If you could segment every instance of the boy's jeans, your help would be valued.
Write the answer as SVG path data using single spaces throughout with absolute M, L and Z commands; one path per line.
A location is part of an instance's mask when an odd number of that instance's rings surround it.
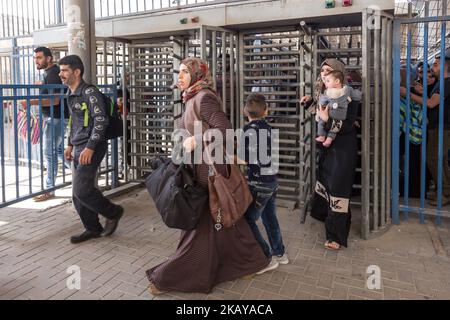
M 276 195 L 278 188 L 278 182 L 269 183 L 257 182 L 252 181 L 248 184 L 254 200 L 247 210 L 245 217 L 253 232 L 256 239 L 262 248 L 267 257 L 270 258 L 274 255 L 280 256 L 284 254 L 285 250 L 282 239 L 281 233 L 276 214 Z M 264 226 L 269 240 L 270 246 L 266 243 L 256 223 L 256 221 L 261 217 Z
M 47 165 L 47 169 L 46 188 L 50 188 L 55 186 L 55 182 L 57 174 L 58 164 L 58 157 L 62 163 L 63 159 L 64 145 L 64 133 L 68 122 L 66 119 L 63 123 L 60 118 L 53 118 L 48 117 L 45 121 L 45 126 L 43 134 L 44 145 L 43 148 L 44 158 Z M 63 128 L 60 128 L 62 124 Z M 63 132 L 60 130 L 63 129 Z

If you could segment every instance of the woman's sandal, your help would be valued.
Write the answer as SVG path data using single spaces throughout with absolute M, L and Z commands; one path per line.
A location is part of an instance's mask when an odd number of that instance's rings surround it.
M 325 244 L 325 248 L 332 250 L 340 250 L 340 245 L 337 243 L 333 241 L 326 241 Z
M 257 273 L 251 273 L 253 274 L 249 274 L 242 277 L 241 278 L 245 280 L 250 280 L 254 278 L 256 274 Z
M 165 291 L 161 291 L 152 283 L 150 283 L 148 289 L 149 293 L 154 296 L 160 295 L 164 293 L 165 293 Z

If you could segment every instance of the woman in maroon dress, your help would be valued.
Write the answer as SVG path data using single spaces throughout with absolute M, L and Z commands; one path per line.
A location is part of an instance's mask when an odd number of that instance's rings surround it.
M 262 251 L 245 219 L 241 218 L 233 227 L 216 231 L 212 217 L 207 204 L 195 230 L 181 232 L 181 238 L 176 251 L 167 261 L 146 271 L 150 283 L 149 290 L 151 294 L 156 295 L 166 291 L 195 292 L 209 293 L 216 284 L 256 273 L 268 265 L 269 261 Z M 215 93 L 212 88 L 213 84 L 206 62 L 196 58 L 185 58 L 180 66 L 179 79 L 177 85 L 179 89 L 183 90 L 183 101 L 186 107 L 180 127 L 193 134 L 194 119 L 192 109 L 200 110 L 200 119 L 209 125 L 211 129 L 219 129 L 225 138 L 225 129 L 231 129 L 231 125 L 225 114 Z M 195 171 L 198 181 L 207 188 L 208 165 L 203 162 L 196 165 Z M 194 137 L 190 137 L 184 141 L 185 150 L 192 152 L 196 146 Z M 216 165 L 216 169 L 222 174 L 226 175 L 226 165 Z

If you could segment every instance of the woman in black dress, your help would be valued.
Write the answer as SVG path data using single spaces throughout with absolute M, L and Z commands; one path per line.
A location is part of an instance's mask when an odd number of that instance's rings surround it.
M 335 120 L 328 117 L 328 111 L 316 107 L 319 95 L 324 91 L 323 77 L 333 70 L 339 70 L 345 74 L 344 64 L 340 61 L 335 59 L 327 59 L 322 63 L 321 74 L 314 87 L 315 91 L 314 97 L 306 96 L 301 99 L 312 112 L 317 112 L 320 118 L 326 122 L 326 129 L 330 131 L 331 127 L 340 126 L 340 131 L 330 147 L 324 148 L 322 144 L 318 144 L 318 159 L 317 178 L 311 212 L 312 217 L 321 221 L 325 222 L 326 236 L 325 248 L 338 250 L 343 246 L 347 247 L 347 239 L 349 234 L 351 221 L 350 200 L 356 166 L 357 154 L 357 138 L 354 124 L 360 102 L 354 101 L 348 104 L 347 117 L 344 121 Z

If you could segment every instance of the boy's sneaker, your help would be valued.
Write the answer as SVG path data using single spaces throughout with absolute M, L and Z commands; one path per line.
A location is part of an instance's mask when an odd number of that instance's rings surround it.
M 275 259 L 271 259 L 271 260 L 268 266 L 261 270 L 255 273 L 258 275 L 262 274 L 268 271 L 276 269 L 279 265 L 279 264 Z
M 279 264 L 283 264 L 284 265 L 289 263 L 289 259 L 286 253 L 285 253 L 281 256 L 273 256 L 273 259 L 279 263 Z

